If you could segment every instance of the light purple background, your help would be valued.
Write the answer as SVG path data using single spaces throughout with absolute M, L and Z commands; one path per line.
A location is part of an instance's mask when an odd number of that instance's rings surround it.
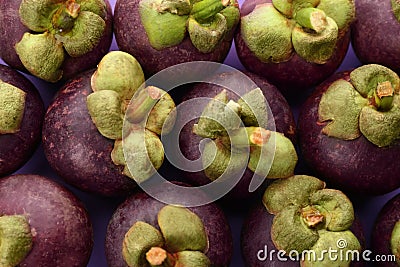
M 82 200 L 88 211 L 93 224 L 94 232 L 94 246 L 92 255 L 88 266 L 93 267 L 100 267 L 107 266 L 105 257 L 104 248 L 105 233 L 108 222 L 116 208 L 123 199 L 113 199 L 94 196 L 82 192 L 64 183 L 50 168 L 45 158 L 41 145 L 37 150 L 32 159 L 21 169 L 16 173 L 37 174 L 49 177 L 65 185 L 69 188 Z M 400 193 L 400 189 L 383 196 L 352 199 L 357 213 L 362 222 L 367 239 L 369 239 L 372 230 L 373 222 L 382 206 L 386 201 L 398 193 Z M 240 250 L 240 233 L 243 220 L 246 214 L 242 214 L 230 212 L 227 214 L 234 236 L 234 254 L 231 266 L 234 267 L 244 266 Z M 54 85 L 43 82 L 31 76 L 26 75 L 38 88 L 47 108 L 57 90 Z M 355 56 L 351 46 L 345 59 L 338 71 L 350 69 L 361 65 Z M 225 64 L 235 67 L 240 70 L 244 69 L 237 56 L 234 46 L 233 46 L 225 62 Z M 296 117 L 298 116 L 299 103 L 292 105 L 293 111 Z M 119 50 L 114 39 L 111 50 Z M 110 0 L 112 7 L 115 5 L 115 0 Z M 1 59 L 0 63 L 5 64 Z

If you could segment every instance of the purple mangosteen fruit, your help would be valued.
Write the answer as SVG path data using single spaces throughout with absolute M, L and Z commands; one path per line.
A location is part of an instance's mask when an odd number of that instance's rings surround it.
M 163 266 L 170 267 L 188 266 L 186 267 L 206 267 L 210 266 L 223 267 L 228 266 L 231 260 L 233 249 L 232 237 L 228 221 L 220 208 L 214 203 L 192 207 L 186 207 L 177 203 L 183 203 L 197 199 L 202 202 L 206 196 L 203 191 L 199 190 L 178 194 L 166 184 L 160 184 L 156 194 L 162 194 L 164 198 L 168 198 L 169 204 L 163 203 L 144 193 L 138 192 L 131 196 L 117 208 L 108 225 L 106 236 L 106 255 L 108 266 L 113 267 L 120 267 L 124 266 L 137 267 Z
M 37 90 L 31 82 L 18 72 L 4 65 L 0 65 L 0 177 L 10 174 L 18 169 L 27 162 L 34 152 L 41 139 L 41 130 L 45 111 L 43 102 Z
M 186 0 L 117 0 L 114 13 L 115 23 L 114 29 L 117 43 L 120 50 L 130 53 L 140 62 L 146 76 L 150 76 L 168 67 L 181 63 L 192 61 L 206 61 L 223 62 L 229 52 L 232 42 L 234 32 L 240 17 L 238 5 L 236 0 L 198 0 L 194 1 Z
M 91 254 L 93 243 L 93 234 L 92 227 L 87 213 L 80 201 L 69 191 L 55 182 L 38 175 L 12 175 L 0 180 L 0 266 L 19 266 L 46 267 L 50 266 L 67 267 L 73 266 L 78 267 L 86 267 Z
M 268 178 L 284 178 L 292 175 L 297 162 L 297 156 L 293 143 L 295 139 L 295 124 L 292 113 L 286 100 L 277 89 L 263 78 L 253 74 L 235 71 L 221 73 L 211 78 L 209 82 L 195 85 L 186 93 L 177 109 L 177 119 L 174 130 L 178 129 L 180 153 L 188 161 L 181 161 L 184 170 L 183 174 L 189 183 L 202 186 L 218 179 L 222 180 L 223 176 L 231 179 L 236 176 L 240 176 L 238 183 L 228 195 L 234 199 L 243 201 L 250 198 L 253 194 L 249 192 L 249 186 L 254 176 L 261 182 Z M 199 165 L 195 171 L 190 169 L 197 161 Z
M 306 163 L 322 178 L 330 184 L 343 190 L 359 194 L 376 195 L 390 192 L 400 186 L 400 165 L 396 163 L 400 158 L 400 98 L 399 94 L 400 86 L 400 79 L 396 73 L 381 65 L 372 64 L 360 67 L 350 71 L 339 73 L 320 85 L 304 104 L 299 116 L 298 129 L 300 150 Z
M 96 71 L 91 70 L 77 76 L 65 84 L 50 106 L 46 114 L 43 130 L 43 143 L 46 156 L 50 164 L 66 181 L 83 190 L 107 196 L 125 195 L 135 187 L 137 182 L 143 181 L 151 177 L 162 164 L 164 159 L 164 150 L 159 136 L 168 133 L 174 122 L 172 111 L 175 105 L 171 97 L 161 89 L 153 86 L 144 87 L 144 74 L 139 64 L 134 57 L 124 52 L 114 51 L 106 55 L 100 62 Z M 127 160 L 136 162 L 129 167 L 125 164 Z
M 252 267 L 265 266 L 363 266 L 363 262 L 354 257 L 351 263 L 352 258 L 338 255 L 357 255 L 349 252 L 356 252 L 360 254 L 365 241 L 361 225 L 355 218 L 353 207 L 351 202 L 341 191 L 325 188 L 325 183 L 314 177 L 303 175 L 296 175 L 289 178 L 275 181 L 266 189 L 261 202 L 255 205 L 244 222 L 241 235 L 241 243 L 242 253 L 246 266 Z M 329 250 L 335 250 L 335 254 L 327 254 Z
M 345 57 L 350 41 L 350 26 L 354 19 L 355 13 L 354 0 L 245 0 L 241 8 L 241 21 L 235 36 L 235 41 L 237 53 L 241 62 L 248 70 L 265 77 L 287 95 L 294 95 L 305 89 L 321 82 L 335 72 Z
M 392 267 L 399 266 L 400 260 L 400 195 L 396 195 L 386 203 L 379 213 L 374 225 L 371 244 L 372 250 L 375 255 L 385 256 L 388 261 L 376 262 L 375 263 L 376 266 L 383 266 L 387 267 L 394 266 Z M 390 259 L 391 256 L 396 257 Z
M 400 2 L 396 0 L 355 0 L 356 19 L 351 28 L 351 40 L 354 51 L 360 61 L 365 64 L 379 64 L 387 67 L 400 74 L 400 48 L 398 44 L 400 41 L 399 31 L 400 33 Z
M 112 40 L 112 11 L 108 0 L 20 0 L 16 1 L 0 0 L 0 37 L 2 41 L 0 45 L 0 56 L 6 63 L 12 67 L 29 73 L 48 82 L 56 82 L 61 79 L 66 80 L 83 71 L 94 67 L 108 51 Z

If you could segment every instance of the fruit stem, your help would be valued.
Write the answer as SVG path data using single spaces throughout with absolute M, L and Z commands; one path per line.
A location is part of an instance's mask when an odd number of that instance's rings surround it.
M 206 20 L 212 17 L 229 5 L 230 1 L 231 0 L 201 0 L 203 1 L 196 2 L 193 6 L 191 12 L 191 16 L 196 20 L 201 22 Z
M 78 17 L 80 10 L 80 5 L 73 0 L 68 0 L 65 4 L 60 7 L 55 13 L 52 18 L 52 24 L 54 28 L 54 29 L 60 33 L 67 33 L 73 28 L 75 19 Z
M 161 92 L 157 87 L 149 86 L 144 89 L 139 91 L 135 97 L 132 100 L 129 106 L 128 106 L 126 115 L 129 122 L 133 123 L 137 123 L 141 122 L 145 119 L 156 103 L 161 97 Z
M 319 223 L 323 222 L 324 218 L 324 217 L 319 210 L 312 206 L 307 206 L 301 209 L 301 215 L 303 219 L 303 220 L 309 228 L 313 228 L 317 226 Z
M 245 148 L 251 146 L 261 146 L 268 142 L 271 135 L 271 132 L 263 128 L 259 127 L 241 127 L 238 129 L 233 131 L 227 136 L 222 138 L 224 143 L 229 143 L 233 146 L 237 148 Z
M 160 247 L 152 247 L 146 254 L 146 259 L 149 263 L 152 266 L 174 267 L 174 262 L 172 255 L 170 255 L 167 251 Z
M 313 30 L 318 33 L 319 33 L 325 30 L 327 25 L 327 21 L 326 17 L 325 12 L 319 9 L 315 8 L 303 8 L 297 12 L 295 18 L 296 22 L 302 26 L 303 27 Z
M 391 82 L 387 81 L 379 83 L 378 84 L 374 93 L 375 106 L 378 110 L 383 111 L 387 111 L 391 109 L 393 105 L 394 90 L 392 86 Z
M 22 261 L 23 261 L 30 251 L 32 247 L 32 235 L 28 220 L 25 216 L 20 215 L 0 216 L 0 266 L 16 266 Z

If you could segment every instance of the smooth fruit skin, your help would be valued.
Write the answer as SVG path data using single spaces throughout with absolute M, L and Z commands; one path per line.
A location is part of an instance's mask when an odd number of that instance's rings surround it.
M 7 64 L 16 69 L 27 72 L 15 50 L 14 45 L 20 41 L 25 32 L 31 32 L 21 23 L 18 10 L 22 0 L 11 1 L 5 0 L 0 0 L 0 41 L 0 56 Z M 113 31 L 113 21 L 111 5 L 108 0 L 104 0 L 107 8 L 107 12 L 105 20 L 106 24 L 106 28 L 102 38 L 97 46 L 90 52 L 82 56 L 73 58 L 74 57 L 66 56 L 62 69 L 63 69 L 63 76 L 62 80 L 65 81 L 71 78 L 81 72 L 94 67 L 109 50 L 112 41 Z
M 294 144 L 296 139 L 296 127 L 293 115 L 286 100 L 275 86 L 271 85 L 266 79 L 246 71 L 245 73 L 262 91 L 274 116 L 274 120 L 267 120 L 271 123 L 274 121 L 277 132 L 284 133 Z M 192 132 L 193 125 L 196 121 L 190 121 L 181 131 L 179 141 L 181 150 L 183 155 L 191 161 L 200 158 L 199 142 L 203 139 Z M 183 98 L 182 102 L 192 99 L 203 97 L 211 98 L 220 93 L 223 88 L 220 86 L 207 83 L 202 83 L 195 86 L 187 92 Z M 242 178 L 232 191 L 228 193 L 229 198 L 240 200 L 248 199 L 252 194 L 248 191 L 248 187 L 253 176 L 253 172 L 246 168 Z M 243 82 L 240 82 L 240 75 L 233 73 L 224 73 L 212 78 L 213 81 L 223 81 L 230 84 L 229 88 L 243 92 L 247 92 L 255 88 L 244 88 Z M 184 173 L 185 177 L 190 183 L 198 185 L 203 185 L 210 182 L 209 178 L 205 176 L 204 171 L 196 172 Z M 181 113 L 183 117 L 193 117 L 192 114 L 200 114 L 205 107 L 199 105 Z M 228 96 L 237 101 L 238 97 L 235 93 L 228 90 Z M 269 127 L 273 126 L 269 123 Z
M 106 138 L 100 134 L 93 122 L 88 111 L 86 101 L 87 96 L 92 92 L 90 81 L 94 71 L 90 70 L 77 76 L 66 83 L 60 90 L 48 109 L 45 118 L 42 138 L 45 155 L 51 166 L 63 179 L 82 190 L 105 196 L 121 196 L 126 195 L 133 190 L 136 184 L 133 180 L 127 177 L 122 174 L 123 166 L 116 166 L 111 159 L 111 152 L 114 145 L 114 141 Z
M 378 195 L 387 193 L 399 187 L 400 187 L 400 165 L 397 163 L 400 157 L 400 142 L 396 142 L 391 146 L 383 148 L 379 148 L 370 142 L 363 136 L 351 141 L 342 140 L 329 137 L 321 132 L 322 128 L 327 124 L 318 122 L 318 108 L 322 95 L 329 87 L 332 82 L 339 79 L 350 80 L 349 76 L 350 72 L 342 72 L 333 76 L 316 88 L 314 92 L 306 101 L 301 109 L 298 122 L 298 137 L 300 150 L 303 157 L 308 166 L 316 173 L 315 175 L 327 182 L 332 187 L 353 193 L 363 195 Z
M 365 64 L 374 63 L 380 64 L 388 67 L 398 73 L 400 73 L 400 48 L 398 44 L 400 43 L 400 37 L 398 33 L 400 32 L 400 22 L 396 20 L 393 14 L 390 0 L 355 0 L 356 12 L 356 19 L 351 29 L 352 46 L 356 55 L 361 62 Z
M 338 39 L 335 51 L 330 59 L 324 64 L 309 63 L 293 52 L 292 57 L 286 62 L 274 63 L 265 63 L 259 60 L 248 47 L 242 37 L 239 26 L 236 31 L 235 38 L 236 51 L 241 62 L 247 70 L 264 77 L 273 84 L 287 97 L 291 97 L 302 94 L 308 88 L 318 84 L 335 72 L 342 62 L 347 52 L 350 41 L 350 33 L 349 31 Z M 252 12 L 256 5 L 268 3 L 272 3 L 272 0 L 245 0 L 241 8 L 241 18 Z
M 22 119 L 21 128 L 19 132 L 12 134 L 0 134 L 0 177 L 10 174 L 20 168 L 32 155 L 36 149 L 41 139 L 41 131 L 45 110 L 43 102 L 35 86 L 25 77 L 16 71 L 5 65 L 0 65 L 0 80 L 10 84 L 26 92 L 26 100 L 23 121 Z
M 80 201 L 69 191 L 55 182 L 41 176 L 35 175 L 14 175 L 0 180 L 0 214 L 9 215 L 19 214 L 27 216 L 30 225 L 36 234 L 34 236 L 32 249 L 27 256 L 19 266 L 30 267 L 46 267 L 50 266 L 67 267 L 82 267 L 86 266 L 89 260 L 93 244 L 93 235 L 92 226 L 87 213 Z
M 271 238 L 271 229 L 274 215 L 269 213 L 261 203 L 257 203 L 249 212 L 243 224 L 241 235 L 241 251 L 245 263 L 245 267 L 263 267 L 267 266 L 272 267 L 298 267 L 299 263 L 288 258 L 286 262 L 278 259 L 278 252 Z M 365 246 L 365 239 L 360 221 L 356 219 L 350 229 L 356 236 L 359 240 L 363 249 Z M 353 262 L 350 266 L 358 267 L 365 266 L 364 262 Z M 271 250 L 275 250 L 275 252 L 270 256 Z M 265 256 L 265 249 L 267 253 Z
M 229 52 L 232 42 L 232 38 L 224 38 L 214 51 L 210 53 L 201 53 L 193 45 L 187 33 L 187 35 L 180 44 L 160 50 L 154 49 L 149 42 L 147 35 L 141 21 L 139 11 L 139 6 L 140 0 L 117 0 L 114 13 L 114 30 L 117 43 L 120 50 L 130 53 L 137 59 L 142 67 L 146 77 L 148 77 L 168 67 L 178 64 L 193 61 L 204 61 L 223 62 Z
M 137 192 L 132 195 L 119 206 L 114 213 L 108 225 L 105 245 L 107 262 L 109 267 L 120 267 L 127 266 L 122 256 L 122 245 L 125 234 L 134 223 L 138 221 L 143 221 L 152 225 L 158 228 L 157 215 L 160 210 L 165 204 L 142 192 Z M 209 249 L 205 254 L 210 259 L 212 266 L 221 267 L 229 266 L 233 251 L 233 247 L 231 231 L 227 220 L 223 212 L 214 202 L 203 206 L 188 208 L 200 217 L 203 223 L 209 239 Z M 198 194 L 177 194 L 172 190 L 168 190 L 168 187 L 160 186 L 159 193 L 171 202 L 178 201 L 183 201 L 186 199 L 200 198 L 204 197 L 204 193 L 199 190 Z
M 392 255 L 390 243 L 392 232 L 396 222 L 400 220 L 400 195 L 396 195 L 385 204 L 379 213 L 375 221 L 372 234 L 372 239 L 371 244 L 374 255 Z M 392 267 L 399 266 L 394 262 L 376 262 L 375 265 L 377 266 Z

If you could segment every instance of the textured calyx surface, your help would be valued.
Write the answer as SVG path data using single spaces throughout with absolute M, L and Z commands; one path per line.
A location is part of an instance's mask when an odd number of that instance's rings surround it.
M 187 208 L 170 205 L 162 207 L 158 214 L 158 225 L 160 230 L 145 222 L 139 221 L 134 224 L 125 235 L 122 248 L 122 252 L 125 262 L 131 267 L 147 267 L 154 266 L 177 267 L 181 266 L 194 267 L 206 267 L 210 266 L 210 262 L 208 258 L 205 254 L 208 249 L 208 238 L 203 224 L 200 218 L 194 213 Z
M 20 89 L 10 84 L 4 82 L 0 79 L 0 134 L 10 134 L 18 132 L 20 130 L 25 108 L 26 93 Z
M 325 183 L 314 177 L 303 175 L 297 175 L 289 178 L 275 181 L 267 188 L 263 196 L 263 203 L 267 211 L 275 215 L 271 229 L 271 237 L 276 248 L 287 252 L 296 251 L 301 254 L 304 250 L 310 250 L 316 253 L 316 258 L 307 258 L 302 262 L 302 266 L 312 266 L 317 263 L 323 266 L 349 266 L 352 258 L 336 260 L 329 258 L 327 254 L 322 253 L 331 249 L 336 249 L 342 253 L 349 251 L 361 250 L 361 246 L 358 240 L 349 229 L 354 221 L 354 210 L 351 202 L 341 191 L 325 188 Z M 339 240 L 344 240 L 346 246 L 341 246 Z
M 391 2 L 393 13 L 396 19 L 400 22 L 400 1 L 398 0 L 391 0 Z
M 379 147 L 391 146 L 400 136 L 400 99 L 399 95 L 400 85 L 400 80 L 397 74 L 386 67 L 374 64 L 370 64 L 357 68 L 350 73 L 350 82 L 340 79 L 332 83 L 328 89 L 323 95 L 319 104 L 318 114 L 320 122 L 327 122 L 322 131 L 326 135 L 344 140 L 354 140 L 362 135 L 372 143 Z
M 289 61 L 293 53 L 297 53 L 300 57 L 309 62 L 319 64 L 323 64 L 327 62 L 333 54 L 336 46 L 337 41 L 348 29 L 355 17 L 355 10 L 354 1 L 350 0 L 273 0 L 272 3 L 266 3 L 257 5 L 252 12 L 241 18 L 241 31 L 242 37 L 248 47 L 260 61 L 276 63 Z
M 107 54 L 99 63 L 98 68 L 92 76 L 91 85 L 93 92 L 87 96 L 87 107 L 93 122 L 104 137 L 115 140 L 111 158 L 114 164 L 124 166 L 123 173 L 138 182 L 143 182 L 153 175 L 162 164 L 164 159 L 164 149 L 159 136 L 170 133 L 175 121 L 175 104 L 171 97 L 164 91 L 156 87 L 144 85 L 145 78 L 141 67 L 135 58 L 125 52 L 114 51 Z M 127 162 L 135 162 L 128 169 Z
M 21 215 L 5 215 L 0 217 L 0 266 L 17 266 L 28 255 L 32 248 L 33 242 L 33 238 L 28 220 L 25 216 Z
M 252 171 L 257 174 L 269 178 L 285 178 L 293 175 L 294 169 L 297 162 L 297 154 L 291 141 L 282 134 L 274 131 L 266 130 L 268 118 L 266 100 L 261 90 L 258 88 L 252 90 L 245 94 L 236 102 L 228 98 L 226 90 L 222 91 L 211 100 L 204 109 L 199 119 L 197 124 L 194 124 L 193 131 L 196 135 L 210 139 L 205 145 L 202 152 L 202 160 L 205 174 L 211 180 L 216 180 L 224 174 L 234 174 L 248 167 Z M 244 156 L 247 150 L 249 153 L 249 158 Z M 268 164 L 273 157 L 272 164 Z
M 141 0 L 139 7 L 140 17 L 150 43 L 152 47 L 158 50 L 177 45 L 182 42 L 188 32 L 192 43 L 201 53 L 211 53 L 218 45 L 238 24 L 240 15 L 237 3 L 233 0 L 202 0 L 198 1 L 182 0 Z
M 15 46 L 16 51 L 21 61 L 27 70 L 34 75 L 44 80 L 51 82 L 55 82 L 61 79 L 62 75 L 62 66 L 65 56 L 77 57 L 82 56 L 91 51 L 99 42 L 104 33 L 105 29 L 106 5 L 104 0 L 65 0 L 61 1 L 47 0 L 22 0 L 19 10 L 19 15 L 22 23 L 31 31 L 24 34 L 22 38 Z

